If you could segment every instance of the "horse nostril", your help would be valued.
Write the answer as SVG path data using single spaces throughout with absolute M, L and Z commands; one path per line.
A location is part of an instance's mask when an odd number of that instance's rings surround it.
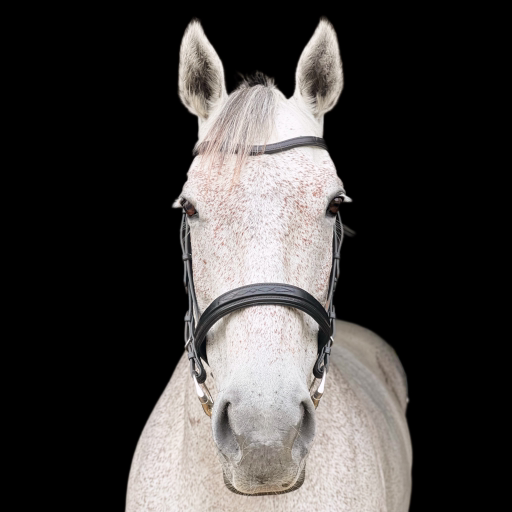
M 239 451 L 239 447 L 229 421 L 229 411 L 231 404 L 230 402 L 226 402 L 218 414 L 214 416 L 213 435 L 216 443 L 220 451 L 226 456 L 230 458 L 234 458 L 238 457 Z
M 312 401 L 309 399 L 302 402 L 301 406 L 303 410 L 303 416 L 300 425 L 300 436 L 297 436 L 294 443 L 293 450 L 299 450 L 300 456 L 301 458 L 307 455 L 310 446 L 315 436 L 316 427 L 315 414 L 315 409 Z

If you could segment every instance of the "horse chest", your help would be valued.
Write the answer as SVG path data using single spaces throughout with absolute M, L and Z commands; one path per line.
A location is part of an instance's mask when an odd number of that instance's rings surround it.
M 334 366 L 322 406 L 318 408 L 318 426 L 315 442 L 308 458 L 304 484 L 297 490 L 283 495 L 246 497 L 232 493 L 224 485 L 221 466 L 211 435 L 211 426 L 208 418 L 198 406 L 194 391 L 190 386 L 187 360 L 183 357 L 175 371 L 171 380 L 150 417 L 139 442 L 131 470 L 127 503 L 127 512 L 152 510 L 161 512 L 182 511 L 219 511 L 228 512 L 242 510 L 249 512 L 276 511 L 374 511 L 397 510 L 388 508 L 390 497 L 386 495 L 385 474 L 389 473 L 390 455 L 382 453 L 382 442 L 373 418 L 338 369 Z

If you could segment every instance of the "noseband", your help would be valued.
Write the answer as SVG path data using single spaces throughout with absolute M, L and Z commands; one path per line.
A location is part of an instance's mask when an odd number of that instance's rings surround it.
M 189 306 L 185 319 L 185 346 L 190 364 L 190 370 L 199 399 L 207 415 L 211 416 L 214 401 L 204 383 L 207 375 L 200 358 L 208 363 L 206 351 L 206 335 L 213 325 L 224 316 L 239 309 L 262 305 L 279 305 L 293 307 L 310 315 L 319 324 L 318 341 L 318 356 L 312 372 L 316 379 L 321 379 L 321 383 L 311 397 L 316 408 L 323 393 L 325 379 L 329 366 L 329 359 L 335 331 L 335 312 L 333 297 L 338 280 L 340 251 L 344 233 L 344 227 L 337 212 L 333 237 L 332 262 L 327 299 L 325 306 L 306 291 L 290 284 L 274 283 L 256 283 L 233 289 L 216 298 L 201 315 L 197 302 L 193 279 L 190 234 L 185 211 L 182 218 L 180 238 L 184 264 L 184 284 L 188 296 Z M 264 146 L 253 146 L 250 155 L 272 154 L 298 147 L 311 146 L 327 149 L 326 143 L 322 138 L 307 136 L 295 138 Z M 195 150 L 194 156 L 198 154 Z

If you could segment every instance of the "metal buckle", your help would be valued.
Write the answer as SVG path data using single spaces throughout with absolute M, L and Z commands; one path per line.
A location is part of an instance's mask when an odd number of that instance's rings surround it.
M 315 409 L 317 408 L 321 398 L 322 398 L 324 392 L 324 388 L 329 366 L 329 359 L 331 351 L 331 348 L 334 342 L 333 336 L 331 335 L 328 341 L 324 346 L 318 359 L 323 358 L 324 362 L 322 375 L 319 386 L 314 392 L 312 391 L 318 378 L 314 379 L 312 384 L 310 388 L 310 395 L 314 405 Z
M 327 372 L 325 368 L 320 383 L 320 384 L 314 393 L 313 391 L 312 393 L 313 386 L 314 388 L 315 383 L 318 379 L 315 378 L 311 386 L 310 390 L 311 398 L 313 402 L 315 409 L 317 408 L 322 397 L 324 392 L 325 381 Z
M 193 375 L 193 378 L 197 395 L 205 413 L 210 417 L 211 417 L 214 404 L 213 399 L 207 387 L 203 382 L 203 384 L 199 384 L 195 375 Z

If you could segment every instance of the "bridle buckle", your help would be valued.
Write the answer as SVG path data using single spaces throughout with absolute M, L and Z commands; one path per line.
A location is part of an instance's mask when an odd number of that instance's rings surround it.
M 193 378 L 197 395 L 205 413 L 210 417 L 211 417 L 214 404 L 213 399 L 207 387 L 204 383 L 199 384 L 194 373 Z

